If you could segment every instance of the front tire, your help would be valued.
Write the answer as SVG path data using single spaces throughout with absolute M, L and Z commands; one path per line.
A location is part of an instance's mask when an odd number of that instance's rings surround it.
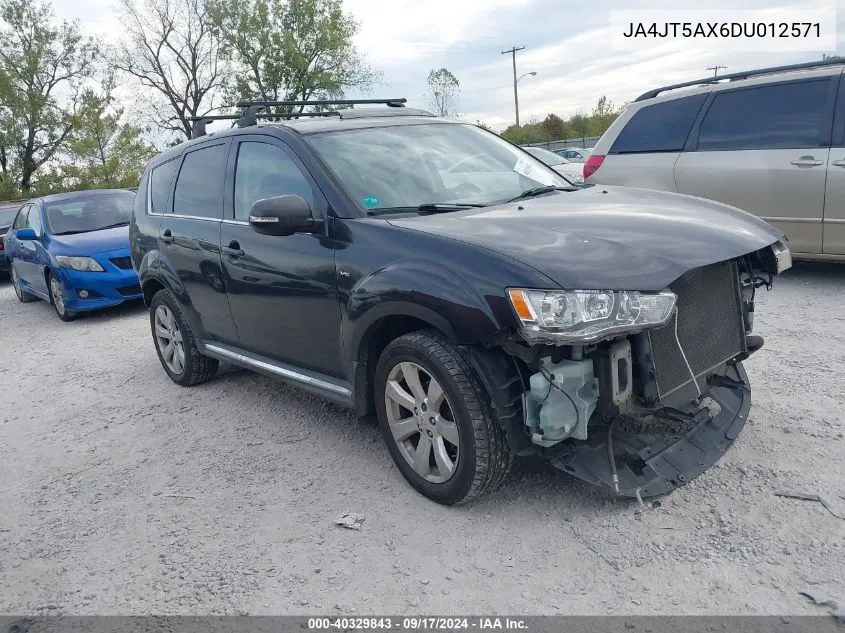
M 218 360 L 202 355 L 199 351 L 193 331 L 176 299 L 169 290 L 162 289 L 155 294 L 150 305 L 150 320 L 152 336 L 160 362 L 172 381 L 182 386 L 192 386 L 208 381 L 216 374 L 219 365 Z
M 379 424 L 390 454 L 402 474 L 416 490 L 432 500 L 445 505 L 466 503 L 499 487 L 510 470 L 513 459 L 502 430 L 493 415 L 487 394 L 456 346 L 436 331 L 420 331 L 404 335 L 394 340 L 385 348 L 376 367 L 375 396 Z
M 21 303 L 28 303 L 37 300 L 37 297 L 25 291 L 21 288 L 19 279 L 11 261 L 10 262 L 10 268 L 9 273 L 16 296 Z
M 47 282 L 50 300 L 58 316 L 62 321 L 67 322 L 75 320 L 79 316 L 75 312 L 68 310 L 65 305 L 65 301 L 60 284 L 55 276 L 52 272 L 47 272 Z

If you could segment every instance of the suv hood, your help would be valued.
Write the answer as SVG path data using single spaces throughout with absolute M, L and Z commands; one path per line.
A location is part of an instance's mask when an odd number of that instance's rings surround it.
M 759 250 L 784 237 L 782 232 L 754 216 L 731 206 L 690 196 L 626 187 L 593 186 L 573 192 L 561 192 L 513 203 L 450 213 L 388 220 L 394 225 L 449 238 L 495 251 L 535 268 L 564 289 L 587 289 L 660 291 L 690 269 L 733 258 Z

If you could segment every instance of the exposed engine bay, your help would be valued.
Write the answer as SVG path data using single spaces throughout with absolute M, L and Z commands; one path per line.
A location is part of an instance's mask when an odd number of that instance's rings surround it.
M 741 362 L 763 346 L 763 338 L 752 334 L 755 293 L 760 288 L 771 288 L 773 278 L 792 262 L 774 246 L 736 259 L 689 270 L 667 288 L 677 297 L 673 311 L 664 324 L 637 332 L 616 335 L 584 345 L 535 345 L 531 359 L 524 357 L 529 374 L 523 400 L 524 432 L 539 452 L 549 457 L 554 465 L 587 481 L 613 489 L 616 493 L 638 497 L 663 494 L 700 474 L 718 460 L 745 424 L 750 404 L 750 384 Z

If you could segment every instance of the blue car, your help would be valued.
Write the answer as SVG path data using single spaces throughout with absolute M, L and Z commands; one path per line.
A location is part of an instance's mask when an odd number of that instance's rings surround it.
M 50 302 L 63 322 L 73 320 L 79 313 L 111 306 L 143 297 L 130 257 L 128 230 L 135 194 L 125 190 L 96 190 L 53 195 L 28 201 L 19 210 L 5 238 L 5 250 L 9 261 L 10 275 L 18 299 L 25 303 L 39 298 Z

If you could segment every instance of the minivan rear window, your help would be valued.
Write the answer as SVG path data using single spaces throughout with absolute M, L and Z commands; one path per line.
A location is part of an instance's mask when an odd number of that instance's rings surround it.
M 716 95 L 701 124 L 698 143 L 698 151 L 758 149 L 781 149 L 818 147 L 822 142 L 823 133 L 822 124 L 825 119 L 830 124 L 825 114 L 830 86 L 830 77 L 825 79 L 762 86 L 720 93 Z
M 682 150 L 697 115 L 708 94 L 703 93 L 646 106 L 636 112 L 630 121 L 626 124 L 613 143 L 609 153 L 614 154 L 677 151 Z

